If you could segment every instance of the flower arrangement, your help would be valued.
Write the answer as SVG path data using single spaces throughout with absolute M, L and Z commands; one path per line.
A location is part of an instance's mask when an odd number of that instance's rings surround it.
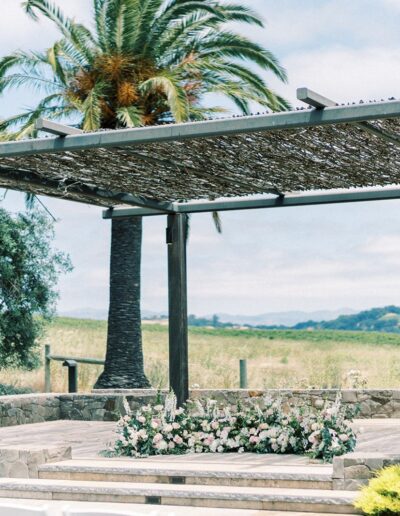
M 114 446 L 114 454 L 136 457 L 145 457 L 158 454 L 213 453 L 238 452 L 307 454 L 314 458 L 330 461 L 335 456 L 350 452 L 355 448 L 356 436 L 350 425 L 353 416 L 342 406 L 339 398 L 333 403 L 326 403 L 322 409 L 318 410 L 306 405 L 284 406 L 281 401 L 264 398 L 257 401 L 251 399 L 238 403 L 236 407 L 219 406 L 217 402 L 211 399 L 190 401 L 182 408 L 177 408 L 175 395 L 171 393 L 166 396 L 164 403 L 143 406 L 133 413 L 125 400 L 125 410 L 127 414 L 119 420 L 117 430 L 117 436 Z

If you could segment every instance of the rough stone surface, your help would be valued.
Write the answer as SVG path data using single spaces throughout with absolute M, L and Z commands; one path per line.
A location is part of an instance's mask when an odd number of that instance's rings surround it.
M 333 465 L 333 489 L 350 491 L 357 490 L 362 486 L 367 484 L 370 478 L 373 478 L 376 471 L 386 466 L 394 464 L 400 464 L 400 455 L 386 455 L 381 453 L 354 452 L 342 456 L 334 458 Z
M 116 421 L 124 410 L 122 401 L 125 396 L 133 410 L 144 404 L 155 402 L 157 398 L 157 391 L 153 389 L 143 390 L 119 390 L 98 390 L 91 393 L 67 394 L 34 394 L 10 396 L 0 396 L 0 427 L 51 421 L 62 419 L 71 420 L 96 421 Z M 240 390 L 191 390 L 191 398 L 209 397 L 223 403 L 235 405 L 238 399 L 270 397 L 275 399 L 280 398 L 287 404 L 306 403 L 317 408 L 322 408 L 326 401 L 334 401 L 338 393 L 336 389 L 318 390 Z M 343 403 L 357 412 L 357 418 L 400 418 L 400 390 L 341 390 Z
M 38 478 L 38 470 L 39 466 L 48 463 L 66 460 L 71 458 L 71 446 L 61 445 L 44 448 L 33 445 L 25 446 L 0 447 L 0 477 L 13 478 Z

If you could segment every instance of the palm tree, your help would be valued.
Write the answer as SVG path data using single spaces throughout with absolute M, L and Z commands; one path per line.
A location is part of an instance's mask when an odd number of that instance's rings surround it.
M 33 109 L 0 122 L 0 138 L 17 139 L 36 136 L 35 123 L 39 117 L 73 122 L 86 131 L 157 124 L 169 121 L 180 122 L 200 120 L 224 110 L 216 106 L 208 107 L 201 104 L 207 94 L 215 94 L 229 98 L 243 114 L 248 114 L 252 105 L 258 105 L 277 111 L 286 109 L 288 105 L 284 99 L 270 89 L 255 67 L 271 73 L 282 81 L 286 81 L 286 73 L 273 54 L 249 39 L 228 28 L 234 22 L 262 27 L 263 23 L 255 12 L 248 7 L 219 0 L 93 0 L 93 29 L 88 28 L 65 16 L 55 4 L 46 0 L 25 0 L 22 6 L 35 21 L 41 15 L 54 23 L 60 32 L 60 39 L 44 52 L 17 51 L 0 60 L 0 95 L 8 89 L 28 86 L 43 94 L 43 98 Z M 95 387 L 148 387 L 149 383 L 144 375 L 140 325 L 140 261 L 142 222 L 140 216 L 125 220 L 112 220 L 112 233 L 109 326 L 105 369 Z

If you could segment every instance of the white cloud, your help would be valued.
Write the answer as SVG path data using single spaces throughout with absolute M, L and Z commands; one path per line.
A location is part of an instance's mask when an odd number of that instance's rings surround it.
M 323 50 L 316 50 L 305 53 L 293 53 L 286 58 L 285 65 L 290 71 L 290 85 L 286 90 L 288 95 L 293 99 L 296 87 L 307 86 L 339 102 L 355 101 L 386 98 L 394 96 L 400 98 L 400 52 L 396 50 L 389 50 L 381 47 L 356 49 L 351 49 L 344 47 L 336 47 Z

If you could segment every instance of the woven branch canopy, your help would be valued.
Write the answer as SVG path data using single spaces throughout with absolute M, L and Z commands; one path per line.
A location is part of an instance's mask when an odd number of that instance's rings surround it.
M 219 120 L 82 134 L 62 137 L 0 143 L 0 187 L 20 190 L 104 206 L 124 205 L 128 195 L 151 201 L 180 201 L 236 197 L 275 192 L 286 194 L 292 192 L 392 185 L 400 184 L 400 102 L 394 100 L 320 109 L 306 109 L 289 112 Z M 363 125 L 368 125 L 369 131 Z

